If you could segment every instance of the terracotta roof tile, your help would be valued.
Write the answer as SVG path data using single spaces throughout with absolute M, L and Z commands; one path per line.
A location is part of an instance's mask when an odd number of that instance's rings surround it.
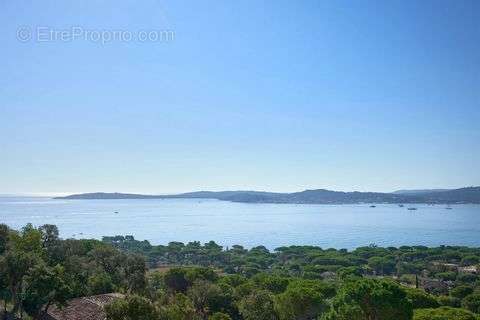
M 69 301 L 67 306 L 61 309 L 60 309 L 55 306 L 50 307 L 48 313 L 44 318 L 44 320 L 105 320 L 106 316 L 103 307 L 107 304 L 112 302 L 115 300 L 123 297 L 123 295 L 114 293 L 110 294 L 106 294 L 73 299 Z

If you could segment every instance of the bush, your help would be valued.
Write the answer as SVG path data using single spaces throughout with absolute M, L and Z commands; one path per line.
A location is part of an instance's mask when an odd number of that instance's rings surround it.
M 474 293 L 476 294 L 471 294 L 465 297 L 462 301 L 462 307 L 467 309 L 475 313 L 480 313 L 480 293 Z
M 114 285 L 110 275 L 105 272 L 98 272 L 88 278 L 88 282 L 87 280 L 89 290 L 89 294 L 93 295 L 100 294 L 110 293 L 114 291 Z
M 457 298 L 449 296 L 439 296 L 438 299 L 437 299 L 441 306 L 455 307 L 460 307 L 461 305 L 461 300 Z
M 470 255 L 468 256 L 464 256 L 466 257 L 462 258 L 461 263 L 462 266 L 466 266 L 475 265 L 480 263 L 480 258 L 477 256 Z
M 477 275 L 473 274 L 466 273 L 462 273 L 457 276 L 457 282 L 465 283 L 470 284 L 470 283 L 474 283 L 477 281 L 478 277 Z
M 450 295 L 456 298 L 461 299 L 462 299 L 468 295 L 472 294 L 473 292 L 473 288 L 469 286 L 463 285 L 453 288 L 450 292 Z
M 219 312 L 215 313 L 208 318 L 208 320 L 231 320 L 231 317 L 227 314 Z
M 431 295 L 420 289 L 405 289 L 406 293 L 407 293 L 407 297 L 412 303 L 414 309 L 423 308 L 436 308 L 440 306 L 440 305 L 436 298 L 432 295 Z
M 342 320 L 346 319 L 365 320 L 372 319 L 411 320 L 413 312 L 412 302 L 408 299 L 405 291 L 396 284 L 390 281 L 381 281 L 370 279 L 360 279 L 353 281 L 346 281 L 336 296 L 333 301 L 331 310 L 321 320 Z
M 457 273 L 453 272 L 442 272 L 435 274 L 435 277 L 445 281 L 449 281 L 447 280 L 454 281 L 457 277 Z
M 122 320 L 126 319 L 131 320 L 153 320 L 158 318 L 158 314 L 153 304 L 148 300 L 142 297 L 138 296 L 130 296 L 125 299 L 121 299 L 117 300 L 112 303 L 105 306 L 106 318 L 108 320 Z
M 472 313 L 467 310 L 455 308 L 447 307 L 441 307 L 436 309 L 418 309 L 414 311 L 414 315 L 413 320 L 477 320 L 476 316 Z
M 252 293 L 241 300 L 239 304 L 239 309 L 240 313 L 245 320 L 274 320 L 277 318 L 275 313 L 274 306 L 273 295 L 269 292 L 264 290 L 260 290 Z
M 335 289 L 330 285 L 324 282 L 316 280 L 297 280 L 290 283 L 284 293 L 277 296 L 275 308 L 281 319 L 289 320 L 292 319 L 314 319 L 323 313 L 327 308 L 327 299 L 333 297 L 335 293 Z

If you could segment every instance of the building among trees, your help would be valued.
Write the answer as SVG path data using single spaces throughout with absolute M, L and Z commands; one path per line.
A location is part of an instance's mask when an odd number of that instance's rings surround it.
M 103 306 L 123 297 L 123 295 L 118 293 L 112 293 L 106 294 L 78 298 L 68 301 L 67 307 L 59 308 L 55 306 L 50 307 L 46 315 L 44 315 L 42 320 L 106 320 L 106 314 Z

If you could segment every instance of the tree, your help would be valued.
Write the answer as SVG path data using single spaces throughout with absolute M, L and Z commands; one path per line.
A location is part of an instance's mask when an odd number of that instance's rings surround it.
M 3 313 L 6 314 L 7 312 L 7 305 L 8 303 L 11 299 L 10 291 L 8 285 L 8 280 L 7 276 L 4 272 L 3 267 L 3 258 L 4 257 L 0 258 L 0 300 L 2 300 L 4 304 L 3 307 Z
M 461 299 L 462 299 L 468 295 L 472 294 L 473 292 L 473 288 L 470 286 L 465 285 L 461 285 L 454 288 L 450 291 L 450 295 L 456 298 Z
M 2 255 L 5 251 L 7 248 L 7 244 L 9 240 L 10 230 L 8 226 L 4 224 L 0 224 L 0 255 Z
M 102 246 L 97 246 L 90 250 L 88 254 L 99 266 L 101 266 L 104 271 L 110 275 L 113 275 L 117 273 L 119 268 L 124 262 L 124 256 L 121 255 L 119 251 L 114 248 L 110 246 L 104 245 L 100 245 Z
M 367 279 L 359 279 L 352 281 L 347 281 L 343 285 L 333 301 L 331 310 L 321 319 L 336 320 L 388 320 L 392 319 L 399 320 L 411 320 L 413 312 L 412 304 L 408 299 L 406 293 L 396 284 L 390 281 Z
M 162 305 L 160 309 L 160 319 L 165 320 L 197 320 L 195 309 L 193 304 L 191 300 L 187 296 L 182 293 L 177 293 L 170 297 L 166 304 Z
M 363 270 L 360 267 L 356 266 L 351 266 L 349 267 L 344 267 L 340 268 L 337 272 L 337 275 L 342 279 L 346 279 L 350 277 L 361 277 L 362 275 Z
M 130 293 L 139 293 L 143 291 L 146 287 L 146 276 L 145 278 L 146 270 L 146 266 L 144 257 L 136 254 L 134 255 L 128 255 L 125 264 L 125 272 L 127 283 L 127 288 Z
M 241 315 L 246 320 L 275 320 L 278 318 L 275 311 L 274 306 L 274 302 L 273 297 L 271 293 L 265 290 L 259 290 L 253 292 L 241 300 L 238 307 Z
M 98 271 L 89 277 L 87 282 L 89 294 L 93 295 L 100 294 L 110 293 L 114 291 L 114 285 L 111 278 L 109 274 L 104 271 Z
M 159 319 L 159 314 L 155 307 L 148 299 L 135 295 L 129 296 L 124 299 L 119 299 L 105 306 L 106 316 L 107 320 L 154 320 Z
M 321 281 L 315 280 L 298 280 L 290 283 L 285 291 L 277 296 L 275 303 L 275 308 L 280 319 L 285 320 L 302 320 L 313 319 L 321 315 L 327 308 L 327 299 L 332 297 L 335 293 L 334 288 L 330 285 L 328 285 Z
M 40 256 L 43 254 L 42 241 L 41 243 L 42 236 L 41 232 L 33 227 L 31 224 L 28 224 L 24 227 L 23 227 L 20 233 L 11 233 L 10 241 L 12 245 L 12 249 L 17 251 L 21 251 L 26 253 L 35 254 Z
M 450 307 L 457 308 L 461 306 L 461 300 L 457 298 L 451 296 L 447 296 L 441 295 L 442 296 L 438 296 L 437 299 L 440 305 L 442 306 L 446 306 Z
M 474 293 L 467 296 L 463 299 L 461 303 L 463 308 L 470 310 L 472 312 L 476 313 L 480 313 L 480 293 Z
M 227 314 L 220 312 L 216 312 L 207 319 L 210 320 L 231 320 L 231 317 Z
M 177 292 L 181 292 L 185 293 L 189 285 L 189 283 L 187 279 L 186 278 L 186 270 L 183 268 L 172 268 L 167 271 L 164 276 L 164 281 L 166 286 L 170 291 Z
M 469 255 L 462 258 L 461 263 L 462 266 L 466 266 L 475 265 L 480 263 L 480 257 L 473 255 Z
M 412 303 L 414 309 L 421 308 L 435 308 L 439 307 L 439 303 L 436 298 L 436 297 L 427 293 L 423 290 L 419 289 L 407 288 L 403 289 L 406 291 L 407 297 Z
M 23 299 L 23 306 L 27 314 L 35 318 L 39 316 L 42 312 L 46 313 L 51 305 L 55 304 L 60 307 L 65 305 L 70 296 L 71 292 L 66 280 L 63 267 L 59 265 L 52 267 L 47 266 L 44 262 L 40 262 L 31 269 L 25 279 L 24 292 L 22 293 Z
M 218 276 L 214 269 L 210 268 L 196 267 L 194 268 L 188 268 L 186 272 L 186 278 L 190 284 L 188 285 L 192 285 L 196 280 L 204 280 L 214 282 L 218 279 Z
M 442 307 L 435 309 L 418 309 L 414 311 L 413 320 L 477 320 L 477 318 L 474 314 L 469 311 L 462 309 L 447 307 Z
M 387 257 L 381 257 L 375 256 L 368 259 L 368 266 L 373 269 L 376 273 L 381 275 L 394 273 L 395 267 L 395 261 Z
M 289 283 L 289 279 L 284 277 L 264 273 L 260 273 L 255 275 L 252 279 L 256 285 L 262 289 L 267 290 L 275 294 L 281 293 L 285 291 Z
M 20 251 L 7 251 L 5 255 L 0 258 L 0 272 L 3 276 L 9 292 L 8 293 L 13 305 L 12 313 L 15 314 L 22 308 L 22 303 L 21 294 L 23 290 L 24 278 L 28 273 L 30 268 L 35 265 L 38 260 L 33 254 Z
M 41 226 L 37 229 L 39 230 L 41 234 L 42 245 L 45 249 L 46 248 L 53 246 L 57 244 L 59 240 L 59 233 L 58 229 L 56 225 L 46 224 Z
M 201 317 L 202 319 L 206 319 L 208 315 L 212 312 L 218 311 L 222 311 L 223 293 L 219 286 L 216 285 L 204 280 L 197 280 L 188 290 L 187 294 L 194 306 L 197 312 Z

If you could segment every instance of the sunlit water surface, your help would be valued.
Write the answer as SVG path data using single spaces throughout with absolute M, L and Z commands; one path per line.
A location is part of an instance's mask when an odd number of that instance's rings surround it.
M 383 246 L 418 245 L 436 246 L 441 245 L 455 245 L 480 246 L 480 205 L 453 205 L 451 210 L 446 210 L 444 205 L 416 205 L 418 210 L 410 211 L 397 205 L 381 204 L 372 209 L 368 204 L 348 205 L 247 204 L 226 202 L 214 200 L 183 199 L 161 200 L 58 200 L 36 197 L 0 197 L 0 222 L 18 229 L 30 222 L 37 226 L 48 223 L 57 225 L 63 238 L 100 238 L 105 235 L 134 235 L 137 240 L 148 240 L 153 244 L 165 244 L 171 241 L 180 241 L 185 242 L 197 240 L 204 242 L 212 240 L 225 246 L 239 244 L 248 247 L 264 245 L 270 249 L 286 245 L 316 245 L 326 248 L 330 247 L 350 249 L 374 243 Z

